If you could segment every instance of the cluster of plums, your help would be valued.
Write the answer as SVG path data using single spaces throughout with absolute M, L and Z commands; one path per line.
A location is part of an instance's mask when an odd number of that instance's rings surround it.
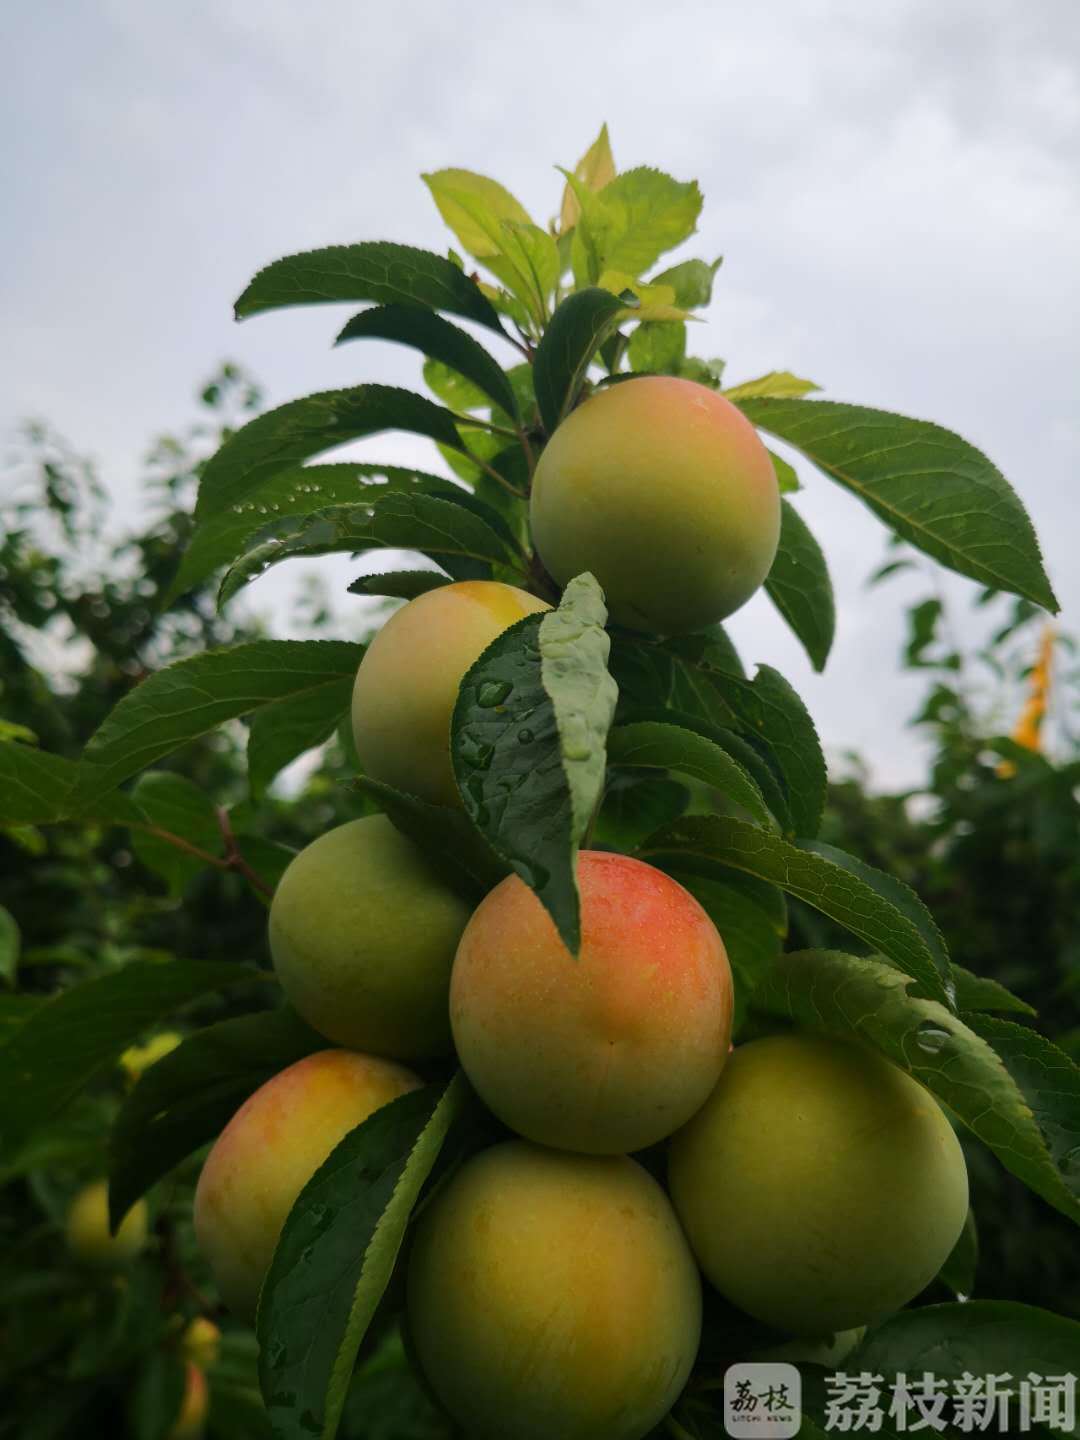
M 413 1352 L 434 1393 L 471 1436 L 545 1440 L 638 1440 L 670 1409 L 686 1382 L 700 1342 L 703 1274 L 735 1306 L 788 1335 L 821 1337 L 864 1324 L 906 1303 L 934 1277 L 961 1232 L 968 1206 L 965 1165 L 950 1123 L 925 1089 L 869 1050 L 800 1034 L 773 1035 L 730 1050 L 732 978 L 722 937 L 696 899 L 664 872 L 623 854 L 583 851 L 578 866 L 583 938 L 579 957 L 569 955 L 539 900 L 517 876 L 502 880 L 473 911 L 384 816 L 367 816 L 326 833 L 293 859 L 274 896 L 268 929 L 275 968 L 288 1001 L 332 1046 L 289 1067 L 260 1088 L 233 1118 L 206 1160 L 195 1199 L 196 1233 L 228 1305 L 251 1317 L 284 1219 L 304 1184 L 344 1135 L 378 1108 L 421 1083 L 408 1066 L 455 1054 L 479 1097 L 516 1136 L 470 1158 L 435 1193 L 414 1226 L 407 1275 L 407 1322 Z M 531 517 L 536 548 L 557 583 L 589 570 L 600 580 L 616 623 L 662 635 L 703 627 L 736 610 L 765 579 L 777 547 L 780 502 L 772 462 L 749 423 L 720 395 L 686 381 L 652 378 L 616 384 L 587 400 L 556 432 L 536 469 Z M 461 676 L 501 631 L 545 603 L 506 584 L 451 583 L 415 598 L 391 618 L 369 646 L 355 682 L 353 717 L 357 750 L 368 774 L 431 802 L 458 805 L 447 738 Z M 667 1140 L 667 1189 L 630 1155 Z

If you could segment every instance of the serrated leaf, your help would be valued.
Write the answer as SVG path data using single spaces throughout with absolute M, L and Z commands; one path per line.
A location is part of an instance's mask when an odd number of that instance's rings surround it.
M 501 236 L 501 223 L 507 220 L 529 225 L 533 223 L 527 211 L 505 187 L 495 180 L 464 169 L 450 168 L 420 176 L 427 186 L 444 221 L 454 232 L 466 250 L 477 259 L 486 260 L 497 257 L 502 253 Z
M 329 740 L 342 718 L 349 710 L 355 675 L 343 674 L 335 681 L 317 689 L 306 691 L 255 712 L 250 723 L 247 747 L 248 779 L 253 798 L 260 799 L 276 775 L 297 757 Z
M 575 247 L 580 239 L 590 253 L 588 276 L 593 282 L 606 271 L 618 271 L 637 278 L 654 265 L 660 256 L 693 235 L 702 205 L 702 195 L 695 181 L 682 183 L 651 167 L 638 167 L 617 175 L 598 195 L 589 193 L 577 179 L 567 176 L 582 211 L 574 232 Z M 575 279 L 580 268 L 575 264 Z
M 917 981 L 925 993 L 949 1005 L 948 967 L 928 944 L 917 925 L 859 872 L 742 821 L 720 816 L 690 816 L 674 823 L 650 838 L 642 849 L 643 858 L 708 875 L 716 863 L 775 885 L 836 921 L 889 958 L 898 969 Z
M 800 514 L 789 502 L 781 500 L 781 532 L 776 556 L 765 583 L 766 592 L 803 646 L 815 670 L 821 672 L 824 668 L 835 634 L 835 606 L 832 586 L 823 552 Z
M 703 308 L 711 302 L 713 285 L 716 273 L 722 263 L 722 256 L 710 264 L 698 259 L 687 260 L 651 277 L 651 283 L 670 286 L 674 292 L 674 304 L 685 309 Z
M 606 667 L 608 639 L 602 625 L 607 616 L 601 593 L 592 576 L 579 576 L 567 586 L 558 610 L 527 617 L 498 636 L 463 678 L 451 725 L 451 752 L 455 775 L 467 813 L 494 849 L 540 897 L 570 952 L 577 954 L 580 936 L 576 865 L 577 847 L 600 796 L 604 777 L 606 736 L 615 707 L 616 689 Z
M 659 374 L 677 374 L 686 350 L 686 323 L 679 321 L 655 321 L 640 323 L 630 336 L 627 355 L 632 371 Z
M 611 732 L 608 742 L 608 757 L 611 763 L 626 766 L 644 766 L 676 771 L 702 781 L 725 794 L 768 828 L 776 824 L 754 779 L 720 744 L 700 734 L 674 724 L 654 723 L 635 723 L 617 727 Z
M 203 653 L 177 662 L 153 674 L 122 699 L 88 742 L 79 771 L 74 801 L 80 806 L 91 804 L 131 776 L 226 721 L 304 693 L 332 688 L 344 675 L 355 675 L 364 647 L 337 641 L 279 641 L 261 640 Z
M 261 1295 L 256 1325 L 260 1346 L 259 1372 L 263 1395 L 277 1440 L 334 1440 L 359 1347 L 393 1273 L 413 1207 L 433 1169 L 452 1126 L 467 1104 L 468 1090 L 460 1073 L 440 1095 L 437 1086 L 400 1096 L 349 1133 L 303 1189 L 285 1223 Z
M 384 596 L 408 600 L 452 582 L 451 577 L 438 571 L 421 568 L 362 575 L 348 586 L 348 593 L 376 596 Z
M 498 317 L 475 283 L 448 259 L 428 251 L 389 242 L 364 242 L 351 245 L 329 247 L 277 260 L 257 274 L 235 304 L 237 319 L 285 306 L 342 301 L 413 304 L 458 315 L 503 333 Z
M 363 338 L 376 338 L 404 344 L 453 369 L 476 385 L 482 393 L 511 415 L 516 413 L 515 396 L 506 374 L 493 357 L 468 333 L 431 311 L 400 305 L 371 308 L 353 317 L 339 333 L 335 344 Z
M 6 908 L 0 905 L 0 980 L 13 985 L 16 976 L 21 943 L 21 938 L 19 928 L 14 918 Z
M 691 797 L 687 787 L 664 773 L 659 774 L 630 772 L 609 769 L 603 799 L 592 832 L 592 842 L 596 848 L 627 852 L 635 850 L 653 832 L 683 815 L 687 810 Z
M 537 321 L 541 325 L 547 320 L 548 302 L 558 283 L 561 269 L 556 241 L 546 232 L 533 224 L 524 224 L 507 220 L 502 224 L 502 251 L 527 284 L 526 298 Z
M 1026 1380 L 1030 1372 L 1042 1377 L 1075 1375 L 1080 1347 L 1080 1322 L 1031 1306 L 1007 1301 L 981 1300 L 919 1307 L 898 1313 L 872 1330 L 845 1364 L 845 1369 L 855 1374 L 864 1371 L 890 1377 L 901 1372 L 913 1378 L 928 1370 L 938 1380 L 955 1381 L 966 1377 L 1007 1376 Z M 1009 1412 L 1009 1434 L 1028 1432 L 1030 1424 L 1023 1424 L 1017 1384 L 1000 1387 L 1013 1390 Z M 1075 1422 L 1066 1429 L 1056 1428 L 1056 1434 L 1079 1435 L 1080 1427 Z M 994 1404 L 987 1401 L 987 1410 L 994 1425 Z
M 799 398 L 822 389 L 816 383 L 796 376 L 790 372 L 774 371 L 754 379 L 723 390 L 725 397 L 734 402 L 757 397 L 792 398 Z
M 959 1018 L 935 1000 L 912 996 L 909 979 L 879 959 L 854 957 L 833 951 L 807 951 L 781 957 L 756 990 L 753 1005 L 764 1013 L 792 1020 L 802 1028 L 871 1045 L 926 1086 L 955 1113 L 1013 1174 L 1063 1213 L 1080 1221 L 1080 1068 L 1036 1033 L 984 1016 Z
M 76 807 L 75 790 L 79 769 L 77 762 L 19 743 L 0 745 L 0 823 L 16 825 L 48 825 L 72 818 L 118 824 L 137 823 L 142 817 L 133 802 L 125 795 L 100 795 L 93 804 L 83 803 Z
M 38 1127 L 59 1113 L 93 1078 L 114 1066 L 120 1054 L 146 1030 L 196 998 L 260 976 L 257 971 L 241 965 L 177 960 L 162 964 L 137 960 L 123 969 L 75 985 L 33 1009 L 23 1023 L 4 1036 L 0 1051 L 0 1093 L 19 1097 L 18 1104 L 5 1106 L 0 1118 L 4 1149 L 11 1153 Z
M 971 1011 L 1011 1012 L 1033 1017 L 1038 1013 L 1029 1003 L 1015 995 L 999 982 L 988 976 L 977 975 L 954 962 L 953 971 L 956 988 L 957 1007 L 960 1012 Z
M 341 462 L 321 465 L 293 466 L 271 475 L 250 492 L 245 503 L 229 507 L 198 524 L 183 553 L 178 571 L 167 593 L 166 604 L 171 604 L 176 598 L 237 557 L 247 548 L 247 542 L 273 519 L 308 514 L 334 503 L 360 503 L 365 496 L 398 491 L 450 496 L 461 492 L 461 487 L 449 478 L 405 467 Z
M 1008 482 L 982 453 L 953 433 L 934 424 L 863 407 L 830 402 L 753 398 L 738 402 L 753 424 L 790 443 L 823 471 L 858 496 L 901 537 L 950 568 L 985 585 L 1021 595 L 1055 613 L 1059 607 L 1044 571 L 1036 535 L 1023 505 Z
M 132 792 L 132 798 L 146 817 L 150 826 L 166 831 L 211 856 L 221 856 L 224 848 L 223 838 L 215 807 L 209 796 L 187 777 L 168 771 L 151 771 L 142 776 Z M 177 892 L 206 868 L 206 862 L 153 833 L 152 829 L 134 829 L 131 846 L 142 862 L 166 880 L 173 891 Z
M 441 872 L 452 886 L 478 899 L 509 873 L 509 865 L 498 856 L 477 829 L 460 810 L 434 804 L 399 791 L 371 777 L 360 775 L 356 782 L 357 788 L 369 795 L 397 828 L 423 850 L 434 867 Z
M 533 374 L 537 402 L 541 419 L 550 435 L 575 403 L 589 366 L 598 349 L 624 318 L 634 314 L 634 308 L 605 289 L 592 287 L 571 295 L 558 306 L 534 355 Z
M 775 472 L 779 489 L 782 495 L 799 491 L 801 487 L 797 473 L 789 463 L 773 451 L 767 450 Z
M 178 1047 L 145 1070 L 123 1104 L 113 1126 L 109 1143 L 109 1199 L 113 1224 L 141 1196 L 183 1160 L 216 1137 L 243 1102 L 264 1083 L 292 1063 L 328 1046 L 328 1042 L 286 1008 L 226 1020 L 204 1028 L 182 1041 Z
M 573 172 L 576 179 L 590 191 L 598 191 L 615 178 L 616 170 L 606 122 L 596 139 L 577 163 Z M 576 224 L 580 214 L 580 205 L 573 188 L 567 182 L 562 198 L 558 231 L 563 235 Z
M 274 475 L 327 450 L 387 430 L 399 430 L 426 437 L 457 450 L 464 446 L 451 413 L 429 400 L 404 389 L 380 385 L 364 385 L 312 395 L 288 403 L 255 418 L 228 439 L 206 464 L 201 481 L 195 515 L 198 523 L 251 500 Z
M 499 516 L 490 523 L 471 507 L 440 497 L 391 492 L 366 503 L 336 506 L 278 523 L 256 536 L 251 549 L 230 566 L 221 583 L 217 602 L 223 607 L 239 590 L 282 561 L 336 553 L 355 554 L 386 548 L 415 550 L 435 559 L 459 579 L 490 578 L 492 565 L 514 569 L 523 581 L 525 577 L 521 561 L 497 526 Z

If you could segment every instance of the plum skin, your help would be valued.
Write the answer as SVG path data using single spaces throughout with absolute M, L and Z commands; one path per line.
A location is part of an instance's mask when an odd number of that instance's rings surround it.
M 708 1098 L 728 1054 L 732 1016 L 732 979 L 723 941 L 705 911 L 676 881 L 643 861 L 613 853 L 584 851 L 577 857 L 583 939 L 577 959 L 564 947 L 543 904 L 516 875 L 507 878 L 486 896 L 466 926 L 455 958 L 450 989 L 451 1022 L 459 1058 L 475 1090 L 500 1119 L 524 1137 L 555 1148 L 601 1154 L 622 1154 L 651 1145 L 682 1125 Z
M 949 1122 L 929 1091 L 880 1055 L 859 1046 L 803 1033 L 767 1037 L 737 1047 L 708 1103 L 670 1143 L 669 1182 L 674 1204 L 705 1275 L 727 1299 L 757 1319 L 795 1336 L 817 1336 L 865 1325 L 904 1306 L 934 1278 L 960 1236 L 968 1211 L 968 1184 L 963 1152 Z
M 641 1166 L 626 1157 L 574 1156 L 511 1140 L 484 1151 L 467 1162 L 420 1217 L 408 1265 L 407 1310 L 412 1350 L 440 1401 L 476 1440 L 640 1440 L 671 1408 L 686 1382 L 698 1348 L 701 1323 L 701 1283 L 693 1258 L 663 1190 Z
M 391 1061 L 342 1050 L 326 1050 L 310 1055 L 279 1072 L 254 1092 L 231 1119 L 206 1158 L 196 1189 L 194 1212 L 196 1238 L 226 1305 L 240 1319 L 254 1318 L 259 1292 L 288 1212 L 306 1184 L 346 1134 L 386 1103 L 420 1086 L 417 1076 Z
M 311 843 L 291 861 L 277 887 L 270 910 L 269 939 L 275 969 L 289 1002 L 314 1029 L 336 1044 L 392 1059 L 417 1060 L 450 1055 L 452 1048 L 448 1006 L 450 974 L 456 948 L 472 908 L 444 883 L 422 852 L 382 815 L 371 815 L 334 828 Z
M 651 376 L 622 382 L 596 392 L 565 419 L 552 436 L 537 464 L 529 506 L 534 545 L 548 570 L 560 585 L 589 570 L 603 587 L 611 618 L 620 625 L 650 633 L 678 634 L 712 625 L 738 610 L 765 581 L 777 552 L 781 514 L 779 487 L 771 458 L 752 425 L 731 402 L 703 385 L 673 377 Z
M 144 1201 L 138 1199 L 125 1215 L 115 1234 L 110 1234 L 108 1208 L 108 1186 L 104 1179 L 87 1184 L 75 1197 L 68 1211 L 65 1231 L 68 1248 L 73 1256 L 87 1266 L 104 1269 L 119 1269 L 130 1263 L 145 1248 L 148 1232 L 148 1210 Z
M 464 581 L 443 586 L 416 597 L 392 615 L 370 643 L 358 670 L 352 698 L 352 723 L 356 748 L 364 773 L 403 792 L 437 804 L 460 808 L 461 803 L 450 761 L 448 732 L 462 676 L 499 634 L 527 615 L 551 608 L 546 602 L 516 587 L 493 581 Z

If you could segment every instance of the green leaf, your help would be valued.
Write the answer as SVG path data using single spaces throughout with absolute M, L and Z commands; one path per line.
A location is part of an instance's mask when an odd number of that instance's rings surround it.
M 503 329 L 494 310 L 474 282 L 449 260 L 427 251 L 388 242 L 365 242 L 351 245 L 330 247 L 280 259 L 259 272 L 236 302 L 235 311 L 238 319 L 280 307 L 340 301 L 412 304 L 459 315 L 501 333 Z
M 616 170 L 606 122 L 596 139 L 574 167 L 573 175 L 588 191 L 597 192 L 615 178 Z M 562 198 L 559 223 L 560 234 L 564 234 L 573 228 L 581 213 L 580 205 L 573 187 L 567 182 Z
M 406 794 L 368 776 L 359 776 L 356 782 L 357 788 L 369 795 L 397 828 L 425 852 L 435 868 L 441 871 L 451 885 L 478 900 L 509 872 L 509 866 L 497 855 L 478 830 L 460 810 L 434 804 Z
M 327 1046 L 328 1042 L 306 1025 L 289 1008 L 242 1016 L 206 1027 L 185 1039 L 177 1048 L 145 1070 L 123 1104 L 112 1129 L 109 1144 L 109 1199 L 113 1224 L 141 1196 L 183 1160 L 216 1137 L 245 1100 L 265 1082 L 296 1061 Z
M 653 832 L 683 815 L 687 809 L 691 798 L 688 787 L 665 774 L 626 772 L 609 769 L 603 799 L 592 833 L 595 848 L 634 851 Z
M 821 387 L 814 382 L 797 377 L 790 372 L 774 371 L 752 380 L 747 381 L 723 391 L 724 396 L 733 402 L 760 397 L 789 398 L 800 398 L 808 394 L 819 391 Z
M 482 389 L 456 370 L 437 360 L 427 359 L 423 365 L 423 374 L 425 382 L 438 399 L 451 409 L 461 413 L 483 409 L 489 404 L 489 398 Z
M 640 323 L 631 334 L 627 354 L 631 369 L 635 372 L 662 374 L 678 374 L 686 349 L 686 327 L 683 321 L 657 321 Z
M 1003 985 L 991 977 L 978 975 L 954 963 L 953 972 L 956 986 L 957 1008 L 962 1013 L 966 1011 L 986 1011 L 1011 1012 L 1034 1017 L 1038 1013 L 1030 1004 L 1012 993 Z
M 546 232 L 533 224 L 524 224 L 507 220 L 502 225 L 502 250 L 524 280 L 527 288 L 525 296 L 537 321 L 542 325 L 548 317 L 548 302 L 558 283 L 561 269 L 556 241 Z
M 750 774 L 717 743 L 702 735 L 674 724 L 652 723 L 636 723 L 617 727 L 611 732 L 608 742 L 608 757 L 611 763 L 626 766 L 645 766 L 676 771 L 701 781 L 724 793 L 766 827 L 774 827 L 775 822 L 756 783 Z
M 74 798 L 78 805 L 91 804 L 130 777 L 175 750 L 230 720 L 303 694 L 333 688 L 345 675 L 355 675 L 364 647 L 337 641 L 278 641 L 262 640 L 206 652 L 177 662 L 148 677 L 122 699 L 91 738 L 84 753 Z
M 769 882 L 825 914 L 889 958 L 904 974 L 915 979 L 925 992 L 947 1005 L 949 975 L 947 965 L 925 940 L 918 926 L 860 873 L 742 821 L 716 816 L 685 817 L 650 838 L 642 850 L 643 858 L 682 869 L 696 869 L 708 877 L 716 863 Z
M 70 988 L 35 1008 L 0 1044 L 0 1093 L 18 1097 L 18 1104 L 5 1106 L 0 1121 L 5 1151 L 16 1149 L 36 1127 L 53 1118 L 95 1077 L 113 1067 L 120 1054 L 146 1030 L 196 998 L 245 981 L 259 979 L 258 972 L 242 965 L 178 960 L 163 964 L 141 961 Z
M 982 453 L 953 433 L 934 424 L 863 407 L 828 402 L 757 398 L 740 401 L 740 407 L 754 424 L 791 444 L 832 478 L 856 494 L 897 534 L 950 568 L 985 585 L 1021 595 L 1055 613 L 1059 607 L 1043 568 L 1036 535 L 1023 505 L 1007 481 Z
M 602 792 L 605 764 L 605 740 L 615 707 L 616 689 L 606 667 L 609 644 L 604 626 L 606 611 L 599 588 L 591 576 L 579 576 L 566 587 L 559 609 L 518 621 L 493 642 L 463 678 L 451 725 L 451 756 L 466 811 L 494 849 L 536 893 L 548 910 L 566 947 L 576 955 L 581 938 L 576 873 L 576 851 Z
M 427 569 L 409 569 L 361 576 L 347 587 L 349 593 L 377 596 L 386 596 L 408 600 L 452 582 L 450 577 L 438 571 Z
M 436 1086 L 407 1094 L 382 1107 L 344 1138 L 304 1188 L 285 1223 L 261 1295 L 256 1325 L 260 1348 L 260 1382 L 276 1440 L 331 1440 L 336 1433 L 359 1347 L 392 1276 L 412 1210 L 454 1123 L 465 1107 L 469 1093 L 460 1073 L 440 1096 Z
M 581 183 L 570 182 L 583 211 L 575 232 L 591 232 L 589 242 L 594 252 L 595 280 L 606 271 L 623 272 L 636 279 L 655 264 L 660 255 L 682 243 L 694 233 L 703 200 L 696 181 L 681 183 L 664 173 L 648 167 L 638 167 L 618 175 L 597 195 L 583 194 Z
M 807 951 L 781 957 L 755 990 L 754 1007 L 806 1029 L 871 1045 L 930 1089 L 989 1147 L 1007 1169 L 1061 1212 L 1080 1222 L 1080 1069 L 1035 1032 L 984 1016 L 976 1017 L 977 1030 L 935 1000 L 912 996 L 908 977 L 881 961 L 829 951 Z
M 974 1291 L 978 1261 L 978 1239 L 974 1212 L 969 1209 L 963 1230 L 953 1249 L 938 1275 L 937 1280 L 949 1289 L 960 1299 L 967 1299 Z
M 534 356 L 533 368 L 536 397 L 541 419 L 550 435 L 575 403 L 589 366 L 598 349 L 623 319 L 634 313 L 635 308 L 606 290 L 592 287 L 571 295 L 558 306 Z
M 208 795 L 187 777 L 168 771 L 151 771 L 142 776 L 131 795 L 152 827 L 166 831 L 211 856 L 220 856 L 224 849 L 223 837 L 214 804 Z M 141 861 L 166 880 L 174 893 L 180 892 L 190 880 L 203 872 L 207 862 L 191 854 L 153 833 L 152 829 L 133 831 L 132 847 Z
M 424 436 L 458 450 L 464 447 L 451 413 L 425 398 L 407 390 L 381 385 L 362 385 L 347 389 L 324 392 L 295 400 L 257 417 L 229 438 L 206 464 L 202 477 L 195 514 L 199 523 L 251 500 L 274 475 L 328 449 L 387 430 L 399 430 Z
M 255 537 L 253 547 L 230 567 L 222 580 L 217 603 L 223 607 L 246 585 L 285 560 L 336 553 L 354 554 L 385 548 L 414 550 L 433 558 L 460 579 L 490 578 L 492 565 L 516 569 L 519 579 L 525 580 L 521 559 L 498 528 L 498 515 L 489 522 L 472 508 L 444 498 L 419 494 L 388 493 L 365 503 L 336 506 L 274 524 Z
M 787 908 L 783 892 L 777 887 L 732 870 L 705 876 L 682 872 L 676 867 L 670 867 L 668 872 L 692 894 L 707 912 L 722 937 L 734 975 L 735 1033 L 740 1029 L 759 978 L 779 955 L 787 932 Z
M 269 476 L 250 492 L 244 504 L 229 507 L 198 524 L 182 556 L 179 568 L 166 596 L 167 604 L 243 553 L 251 537 L 263 530 L 270 520 L 311 513 L 335 503 L 358 503 L 367 495 L 382 495 L 393 491 L 452 496 L 461 492 L 461 487 L 451 479 L 404 467 L 345 462 L 291 467 Z
M 355 674 L 344 674 L 324 687 L 302 692 L 273 706 L 256 711 L 250 722 L 247 749 L 248 777 L 253 799 L 261 798 L 276 775 L 297 757 L 323 744 L 331 737 L 342 718 L 349 711 Z
M 444 221 L 453 231 L 468 253 L 481 260 L 496 258 L 502 253 L 502 221 L 513 221 L 531 226 L 532 218 L 516 198 L 497 181 L 464 169 L 449 168 L 420 176 L 428 187 Z
M 468 333 L 432 312 L 402 305 L 393 305 L 366 310 L 353 317 L 338 334 L 336 344 L 362 338 L 376 338 L 404 344 L 449 367 L 470 380 L 497 405 L 512 415 L 516 412 L 515 397 L 506 374 L 491 355 Z
M 799 491 L 801 487 L 797 473 L 789 463 L 772 451 L 767 450 L 777 478 L 778 486 L 782 495 Z
M 184 1359 L 176 1349 L 155 1349 L 143 1355 L 130 1395 L 129 1412 L 132 1440 L 167 1440 L 179 1415 L 185 1391 L 186 1371 Z
M 6 908 L 0 905 L 0 979 L 13 985 L 16 977 L 21 940 L 19 928 L 14 918 Z
M 823 552 L 798 511 L 789 502 L 781 500 L 781 533 L 775 560 L 765 583 L 766 592 L 803 646 L 815 670 L 821 672 L 824 668 L 835 633 L 835 606 L 832 586 Z
M 718 257 L 712 264 L 696 259 L 687 260 L 651 277 L 650 284 L 670 286 L 674 291 L 674 304 L 683 309 L 703 308 L 711 302 L 713 285 L 716 273 L 722 263 L 722 257 Z
M 1029 1432 L 1031 1423 L 1023 1424 L 1018 1383 L 1032 1373 L 1044 1377 L 1075 1375 L 1080 1351 L 1080 1322 L 1032 1306 L 995 1299 L 919 1307 L 898 1313 L 872 1330 L 845 1364 L 846 1371 L 857 1373 L 864 1371 L 890 1377 L 901 1372 L 914 1378 L 929 1370 L 937 1379 L 949 1381 L 992 1375 L 1015 1377 L 1015 1382 L 1004 1387 L 1012 1391 L 1006 1433 L 1013 1435 Z M 1080 1424 L 1075 1423 L 1065 1430 L 1058 1426 L 1054 1433 L 1080 1436 Z
M 94 805 L 75 805 L 75 789 L 79 768 L 76 762 L 20 743 L 0 744 L 0 823 L 16 825 L 46 825 L 74 818 L 109 823 L 125 824 L 139 822 L 141 815 L 131 800 L 125 795 L 104 795 L 97 797 Z

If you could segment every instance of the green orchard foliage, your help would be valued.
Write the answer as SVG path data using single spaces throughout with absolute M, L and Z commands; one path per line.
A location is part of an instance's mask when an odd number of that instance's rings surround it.
M 423 852 L 398 832 L 385 816 L 372 815 L 336 828 L 308 845 L 288 866 L 275 892 L 270 912 L 269 937 L 276 972 L 288 999 L 306 1021 L 333 1043 L 394 1059 L 417 1060 L 447 1055 L 452 1051 L 448 1006 L 450 975 L 456 946 L 471 912 L 468 904 L 446 885 Z
M 582 943 L 576 959 L 563 945 L 547 912 L 518 876 L 509 877 L 487 895 L 468 923 L 455 959 L 451 987 L 451 1016 L 457 1052 L 469 1080 L 497 1116 L 528 1139 L 557 1148 L 601 1154 L 627 1153 L 654 1143 L 678 1128 L 703 1104 L 716 1082 L 727 1054 L 732 1018 L 732 978 L 723 942 L 705 911 L 682 886 L 655 868 L 625 855 L 586 851 L 579 856 L 577 879 L 581 897 Z
M 501 632 L 527 615 L 548 608 L 546 603 L 522 590 L 496 582 L 466 581 L 438 588 L 412 600 L 383 626 L 368 648 L 358 672 L 352 702 L 352 724 L 357 753 L 366 773 L 407 793 L 443 805 L 460 806 L 449 754 L 450 721 L 462 676 Z
M 111 1233 L 109 1223 L 107 1181 L 100 1180 L 83 1187 L 73 1199 L 67 1215 L 65 1231 L 68 1249 L 79 1262 L 92 1268 L 119 1269 L 129 1265 L 146 1245 L 148 1233 L 148 1212 L 144 1201 L 137 1201 L 124 1218 L 115 1233 Z
M 559 426 L 539 460 L 532 490 L 530 516 L 536 547 L 550 573 L 563 585 L 582 571 L 592 571 L 603 587 L 612 619 L 633 629 L 672 635 L 701 628 L 725 618 L 742 606 L 765 581 L 775 556 L 780 532 L 780 496 L 773 464 L 756 431 L 732 403 L 703 385 L 677 378 L 651 377 L 626 381 L 594 394 Z
M 515 1141 L 490 1148 L 466 1164 L 426 1210 L 418 1225 L 408 1269 L 408 1324 L 417 1357 L 438 1398 L 475 1440 L 552 1440 L 641 1440 L 664 1415 L 682 1390 L 697 1350 L 701 1321 L 701 1287 L 695 1264 L 665 1194 L 644 1169 L 625 1157 L 570 1156 Z
M 241 1318 L 253 1319 L 260 1288 L 286 1217 L 300 1191 L 337 1144 L 350 1131 L 380 1107 L 419 1085 L 417 1077 L 394 1063 L 341 1050 L 327 1050 L 298 1061 L 262 1086 L 234 1116 L 206 1158 L 195 1197 L 195 1230 L 225 1303 Z
M 674 1203 L 705 1275 L 725 1297 L 762 1322 L 796 1335 L 824 1335 L 879 1319 L 912 1300 L 934 1278 L 958 1240 L 968 1212 L 968 1184 L 962 1150 L 940 1106 L 926 1090 L 873 1052 L 809 1036 L 779 1035 L 738 1046 L 710 1100 L 671 1144 L 669 1177 Z

